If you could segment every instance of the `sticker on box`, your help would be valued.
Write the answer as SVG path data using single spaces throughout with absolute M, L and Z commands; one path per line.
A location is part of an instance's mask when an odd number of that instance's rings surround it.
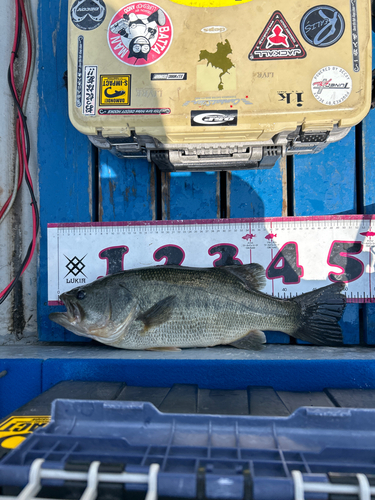
M 306 52 L 291 28 L 280 11 L 275 11 L 272 15 L 248 56 L 251 61 L 290 59 L 300 59 L 306 57 Z
M 131 75 L 100 75 L 100 105 L 109 106 L 130 106 L 131 84 Z
M 174 80 L 187 80 L 187 73 L 151 73 L 151 81 Z
M 246 105 L 252 105 L 253 103 L 247 99 L 250 97 L 247 95 L 244 97 L 236 97 L 236 96 L 216 98 L 214 97 L 198 97 L 193 100 L 184 102 L 183 106 L 186 106 L 190 104 L 199 106 L 224 105 L 232 107 L 242 103 Z
M 311 87 L 312 92 L 315 98 L 321 103 L 328 106 L 332 106 L 340 104 L 346 100 L 350 96 L 352 89 L 352 80 L 349 74 L 342 68 L 334 66 L 328 66 L 319 70 L 314 76 L 312 80 Z
M 340 40 L 345 30 L 345 23 L 342 14 L 334 7 L 323 5 L 312 7 L 307 11 L 302 18 L 300 28 L 303 38 L 311 45 L 315 47 L 327 47 L 331 46 Z
M 200 30 L 204 33 L 211 34 L 218 34 L 227 31 L 227 28 L 223 26 L 208 26 L 203 28 Z
M 76 88 L 76 107 L 81 107 L 82 105 L 83 82 L 83 58 L 84 42 L 84 38 L 81 34 L 78 38 L 77 61 L 77 77 Z
M 87 31 L 95 29 L 99 27 L 103 22 L 105 18 L 106 14 L 106 7 L 103 0 L 76 0 L 73 4 L 71 10 L 71 19 L 74 25 L 79 29 Z
M 359 47 L 358 30 L 357 7 L 356 0 L 350 0 L 351 22 L 352 45 L 353 67 L 354 72 L 360 72 Z
M 114 15 L 109 24 L 108 35 L 108 43 L 111 51 L 118 60 L 128 65 L 140 67 L 147 66 L 154 63 L 163 57 L 168 50 L 171 44 L 173 35 L 173 28 L 171 20 L 166 12 L 158 6 L 149 2 L 147 3 L 132 3 L 127 5 L 122 8 Z
M 50 420 L 50 416 L 12 416 L 0 424 L 0 456 L 5 450 L 5 452 L 15 448 L 28 437 L 27 436 L 38 428 L 47 424 Z
M 216 45 L 216 51 L 212 52 L 207 50 L 200 50 L 198 62 L 206 60 L 207 64 L 197 66 L 197 91 L 212 90 L 229 90 L 236 87 L 235 80 L 230 82 L 232 85 L 228 86 L 228 82 L 230 81 L 230 77 L 235 78 L 235 66 L 229 56 L 232 52 L 232 48 L 227 38 L 224 43 L 219 41 Z M 215 82 L 218 82 L 217 88 Z M 223 82 L 224 75 L 226 77 Z
M 98 112 L 99 115 L 163 115 L 172 113 L 170 108 L 135 108 L 131 109 L 127 108 L 121 109 L 104 109 L 100 108 Z
M 96 98 L 97 76 L 97 66 L 85 66 L 84 79 L 84 98 L 83 109 L 82 111 L 84 115 L 95 115 L 96 107 Z
M 216 111 L 203 112 L 201 111 L 191 111 L 191 126 L 237 126 L 237 110 L 218 110 Z

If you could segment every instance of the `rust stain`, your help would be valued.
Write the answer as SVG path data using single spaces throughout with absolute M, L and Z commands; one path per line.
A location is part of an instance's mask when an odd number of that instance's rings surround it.
M 280 159 L 280 165 L 282 176 L 282 200 L 283 198 L 282 207 L 282 216 L 285 217 L 288 215 L 287 207 L 288 207 L 287 185 L 287 168 L 286 157 L 284 157 Z
M 155 176 L 155 167 L 153 163 L 151 163 L 150 174 L 149 191 L 148 195 L 150 199 L 151 211 L 152 216 L 152 220 L 156 220 L 156 195 L 155 191 L 156 187 Z
M 137 191 L 136 173 L 135 170 L 132 170 L 133 180 L 132 195 L 133 193 L 134 197 L 136 197 Z
M 231 216 L 231 184 L 232 174 L 229 170 L 228 172 L 226 172 L 226 195 L 227 201 L 226 199 L 227 211 L 227 218 L 230 218 Z
M 221 214 L 221 206 L 220 187 L 220 172 L 216 172 L 216 196 L 217 214 L 217 218 L 220 218 Z
M 115 214 L 115 207 L 114 196 L 114 192 L 116 188 L 116 183 L 114 183 L 110 178 L 109 182 L 109 186 L 110 202 L 113 207 L 113 212 L 114 218 L 116 217 Z
M 99 222 L 103 221 L 103 201 L 102 186 L 99 177 L 99 190 L 98 188 L 99 194 L 99 198 L 98 202 L 99 204 L 99 208 L 98 212 Z
M 161 186 L 162 206 L 162 220 L 170 220 L 170 172 L 162 172 L 161 175 Z

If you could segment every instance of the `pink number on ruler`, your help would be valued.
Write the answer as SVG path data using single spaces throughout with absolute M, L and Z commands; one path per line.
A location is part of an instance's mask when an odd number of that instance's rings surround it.
M 157 262 L 159 262 L 163 259 L 165 259 L 164 265 L 176 265 L 180 266 L 183 262 L 185 258 L 185 254 L 184 250 L 180 247 L 175 245 L 169 244 L 171 245 L 165 245 L 159 248 L 155 251 L 153 255 L 153 259 Z
M 330 272 L 328 276 L 329 280 L 333 282 L 343 282 L 348 283 L 356 280 L 361 277 L 364 271 L 364 266 L 363 262 L 356 258 L 351 256 L 351 254 L 358 254 L 362 252 L 362 243 L 359 241 L 333 241 L 330 248 L 327 260 L 329 265 L 341 268 L 342 272 L 338 273 Z
M 304 271 L 303 267 L 299 265 L 298 246 L 296 242 L 286 242 L 283 246 L 272 260 L 266 270 L 266 275 L 268 279 L 273 279 L 282 278 L 282 282 L 285 284 L 296 284 L 300 283 L 300 279 L 304 276 Z

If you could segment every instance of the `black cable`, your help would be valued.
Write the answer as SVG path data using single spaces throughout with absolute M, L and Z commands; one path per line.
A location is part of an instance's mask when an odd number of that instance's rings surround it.
M 19 27 L 17 33 L 17 38 L 15 52 L 15 57 L 18 57 L 18 52 L 20 45 L 21 41 L 22 29 L 22 12 L 20 4 L 18 4 L 18 11 L 19 23 Z
M 17 118 L 22 120 L 24 130 L 24 134 L 20 139 L 25 142 L 26 156 L 26 162 L 29 163 L 30 151 L 30 138 L 25 116 L 20 105 L 19 99 L 12 85 L 10 67 L 9 65 L 8 74 L 8 84 L 11 91 L 12 97 L 16 105 L 19 115 Z M 24 259 L 13 281 L 4 295 L 0 299 L 0 304 L 2 304 L 11 293 L 26 267 L 26 264 L 29 259 L 32 249 L 33 239 L 29 246 Z M 38 234 L 40 221 L 39 218 L 39 210 L 33 189 L 25 171 L 25 179 L 31 198 L 31 204 L 35 212 L 36 228 L 35 237 Z M 21 40 L 22 28 L 22 11 L 19 3 L 18 5 L 19 13 L 19 23 L 18 27 L 16 47 L 14 52 L 15 58 L 18 56 L 18 52 Z

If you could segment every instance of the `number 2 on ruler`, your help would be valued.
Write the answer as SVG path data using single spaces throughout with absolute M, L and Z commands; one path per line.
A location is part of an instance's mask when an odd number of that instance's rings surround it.
M 360 260 L 353 256 L 361 253 L 363 247 L 360 241 L 336 241 L 332 242 L 328 253 L 327 262 L 331 267 L 342 268 L 340 273 L 332 271 L 328 274 L 329 281 L 351 283 L 361 277 L 364 272 L 364 265 Z M 281 278 L 283 283 L 289 285 L 298 284 L 304 275 L 304 266 L 299 261 L 298 242 L 291 241 L 284 244 L 269 264 L 266 270 L 266 277 L 270 280 Z M 216 267 L 224 265 L 241 265 L 242 261 L 237 258 L 238 249 L 235 245 L 222 243 L 209 248 L 208 253 L 212 256 L 219 255 L 212 264 Z M 107 275 L 124 269 L 124 258 L 129 249 L 126 245 L 119 247 L 110 247 L 103 250 L 99 253 L 99 257 L 107 261 Z M 164 245 L 156 250 L 153 255 L 154 261 L 160 262 L 164 259 L 164 264 L 181 265 L 186 257 L 183 249 L 176 245 Z

